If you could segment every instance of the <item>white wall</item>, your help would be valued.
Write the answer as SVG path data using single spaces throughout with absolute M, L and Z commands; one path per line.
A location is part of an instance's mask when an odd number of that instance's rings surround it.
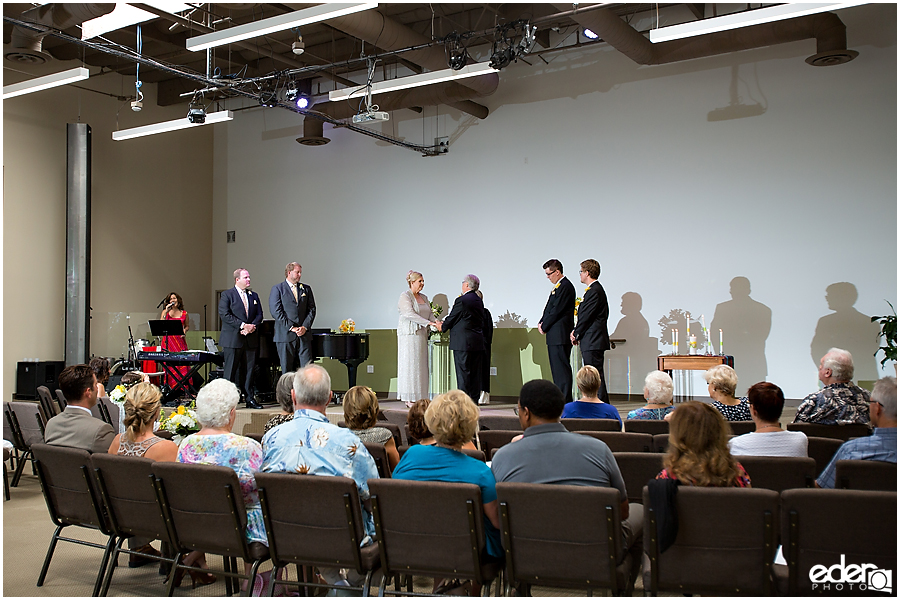
M 16 362 L 26 358 L 63 361 L 66 281 L 66 123 L 83 122 L 92 127 L 92 292 L 91 353 L 103 356 L 119 356 L 126 350 L 129 321 L 137 338 L 147 332 L 146 318 L 158 318 L 157 304 L 168 291 L 176 290 L 183 296 L 189 313 L 199 314 L 204 303 L 210 303 L 212 175 L 212 126 L 119 142 L 111 141 L 112 131 L 186 116 L 186 106 L 156 107 L 156 85 L 144 84 L 144 111 L 135 113 L 114 98 L 67 86 L 30 94 L 3 102 L 3 243 L 4 293 L 10 297 L 3 305 L 3 394 L 8 400 L 16 387 Z M 105 74 L 77 84 L 83 87 L 124 96 L 134 92 L 134 79 Z M 80 64 L 55 62 L 45 65 L 46 74 L 72 68 Z M 24 79 L 21 74 L 5 72 L 6 85 Z
M 548 258 L 559 257 L 576 285 L 579 260 L 598 258 L 611 306 L 610 332 L 616 328 L 623 293 L 640 293 L 651 336 L 669 338 L 656 321 L 678 308 L 710 322 L 717 305 L 730 299 L 729 282 L 738 275 L 750 279 L 753 299 L 772 309 L 772 328 L 765 345 L 769 380 L 782 385 L 788 397 L 801 397 L 817 386 L 810 346 L 820 317 L 831 314 L 824 299 L 827 285 L 849 281 L 859 292 L 854 308 L 864 315 L 884 314 L 897 295 L 896 6 L 879 4 L 842 11 L 850 46 L 861 53 L 853 63 L 816 69 L 803 61 L 816 50 L 813 40 L 666 66 L 640 67 L 607 46 L 550 56 L 550 66 L 517 64 L 503 71 L 498 92 L 482 101 L 492 112 L 483 122 L 442 107 L 420 115 L 397 110 L 383 131 L 428 144 L 435 135 L 451 135 L 450 154 L 432 159 L 326 125 L 331 144 L 314 149 L 298 145 L 302 118 L 280 110 L 247 110 L 216 132 L 213 240 L 213 288 L 229 287 L 233 268 L 247 267 L 263 297 L 283 275 L 283 264 L 299 259 L 320 307 L 316 326 L 336 328 L 342 318 L 352 317 L 362 329 L 395 328 L 397 299 L 409 268 L 425 273 L 425 293 L 457 296 L 462 276 L 470 271 L 481 277 L 487 305 L 496 317 L 510 310 L 535 327 L 550 289 L 540 265 Z M 729 106 L 732 71 L 737 68 L 739 103 L 764 106 L 760 116 L 711 122 L 708 113 Z M 725 331 L 726 352 L 735 354 L 739 376 L 746 367 L 745 348 L 730 346 L 738 332 Z M 639 393 L 647 362 L 640 362 L 630 373 L 631 391 Z M 695 375 L 687 390 L 705 395 L 705 384 Z M 224 244 L 226 229 L 238 232 L 236 244 Z M 869 359 L 866 378 L 875 378 L 874 359 Z M 611 386 L 620 391 L 630 384 L 611 378 Z

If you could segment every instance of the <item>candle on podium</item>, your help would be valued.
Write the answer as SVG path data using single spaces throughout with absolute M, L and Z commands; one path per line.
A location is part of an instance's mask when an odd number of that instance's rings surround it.
M 722 329 L 719 329 L 719 347 L 720 345 L 719 353 L 724 356 L 723 343 L 723 333 Z

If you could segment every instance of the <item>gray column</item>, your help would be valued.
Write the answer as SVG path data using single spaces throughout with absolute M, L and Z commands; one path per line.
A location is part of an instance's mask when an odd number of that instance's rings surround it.
M 68 123 L 67 128 L 67 191 L 66 292 L 65 361 L 67 365 L 85 363 L 90 355 L 91 203 L 91 127 L 82 123 Z

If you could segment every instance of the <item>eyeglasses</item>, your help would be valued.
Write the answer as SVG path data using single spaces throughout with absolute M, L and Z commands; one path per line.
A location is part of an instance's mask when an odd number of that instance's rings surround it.
M 550 277 L 557 272 L 558 272 L 558 269 L 548 272 L 544 272 L 547 277 Z
M 518 405 L 514 407 L 514 413 L 517 417 L 519 414 L 519 409 Z
M 877 401 L 870 398 L 868 401 L 870 403 L 875 403 L 883 407 L 884 406 L 883 403 Z

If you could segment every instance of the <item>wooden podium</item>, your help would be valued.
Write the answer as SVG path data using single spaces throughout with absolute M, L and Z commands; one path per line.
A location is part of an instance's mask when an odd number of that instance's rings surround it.
M 704 371 L 714 366 L 724 364 L 734 368 L 734 357 L 729 355 L 660 355 L 658 358 L 658 369 L 667 373 L 671 377 L 673 370 L 699 370 Z

